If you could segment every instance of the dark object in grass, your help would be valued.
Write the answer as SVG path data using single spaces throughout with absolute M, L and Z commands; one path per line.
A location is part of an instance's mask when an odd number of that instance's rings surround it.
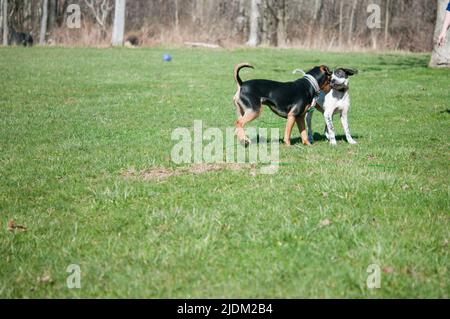
M 130 47 L 138 47 L 140 45 L 140 41 L 137 35 L 131 35 L 126 38 L 125 46 Z
M 9 43 L 12 45 L 22 45 L 25 47 L 29 47 L 33 46 L 34 41 L 32 36 L 31 33 L 21 32 L 17 32 L 13 29 L 10 35 Z

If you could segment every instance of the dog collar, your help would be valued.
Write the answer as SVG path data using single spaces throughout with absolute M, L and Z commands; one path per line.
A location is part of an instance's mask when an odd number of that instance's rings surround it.
M 345 92 L 348 91 L 348 88 L 337 89 L 333 88 L 331 88 L 335 91 L 341 92 Z
M 314 109 L 317 103 L 321 91 L 317 81 L 314 77 L 309 74 L 305 74 L 304 77 L 312 86 L 314 88 L 315 92 L 312 102 L 306 110 L 306 112 L 308 112 Z
M 309 74 L 305 74 L 304 77 L 307 81 L 311 84 L 315 91 L 315 96 L 318 96 L 320 92 L 320 88 L 318 83 L 316 79 L 311 75 Z

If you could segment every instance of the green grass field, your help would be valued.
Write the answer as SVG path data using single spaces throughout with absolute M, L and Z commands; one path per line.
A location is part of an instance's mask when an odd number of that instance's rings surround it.
M 448 298 L 450 293 L 449 258 L 449 138 L 450 86 L 448 70 L 430 70 L 426 66 L 430 56 L 423 54 L 324 53 L 293 50 L 257 49 L 221 50 L 181 49 L 138 49 L 0 48 L 0 297 L 12 298 L 19 297 L 166 297 L 170 298 L 225 297 L 308 297 L 392 298 L 397 297 Z M 351 79 L 352 106 L 349 117 L 350 127 L 358 145 L 348 145 L 342 137 L 343 132 L 339 119 L 335 118 L 339 146 L 332 148 L 321 138 L 323 117 L 316 111 L 314 119 L 317 142 L 309 148 L 297 143 L 291 148 L 280 145 L 281 168 L 275 175 L 252 174 L 248 168 L 239 171 L 225 170 L 200 174 L 183 174 L 159 181 L 123 178 L 123 171 L 177 166 L 169 159 L 172 147 L 171 132 L 178 127 L 193 127 L 193 120 L 202 120 L 205 127 L 231 128 L 235 122 L 233 65 L 244 61 L 251 62 L 257 69 L 241 71 L 242 78 L 268 78 L 286 81 L 294 79 L 291 71 L 296 68 L 307 69 L 318 64 L 359 68 L 360 74 Z M 259 119 L 248 127 L 280 128 L 282 134 L 285 122 L 266 108 Z M 81 289 L 67 289 L 67 269 L 71 263 L 81 267 Z M 366 285 L 369 264 L 379 265 L 381 272 L 381 289 L 368 289 Z M 26 232 L 7 230 L 10 219 L 28 228 Z M 163 64 L 162 55 L 169 51 L 175 60 Z M 300 136 L 296 128 L 292 137 Z

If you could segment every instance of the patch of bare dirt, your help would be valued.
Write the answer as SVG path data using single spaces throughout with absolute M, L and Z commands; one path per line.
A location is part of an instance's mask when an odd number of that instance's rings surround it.
M 14 220 L 9 220 L 8 223 L 7 227 L 8 231 L 12 232 L 15 231 L 23 232 L 27 230 L 27 227 L 23 226 L 24 225 L 19 225 L 14 222 Z
M 174 169 L 161 167 L 157 167 L 138 171 L 133 168 L 127 170 L 122 173 L 122 177 L 129 179 L 137 179 L 147 181 L 160 181 L 165 180 L 173 176 L 178 176 L 186 174 L 202 174 L 210 172 L 215 172 L 223 170 L 227 170 L 238 171 L 246 168 L 250 168 L 252 165 L 244 164 L 239 164 L 235 163 L 227 164 L 207 164 L 204 163 L 200 164 L 196 164 L 185 167 L 182 167 Z
M 154 168 L 145 170 L 137 171 L 133 168 L 129 169 L 122 173 L 122 176 L 127 179 L 134 179 L 151 180 L 155 180 L 157 181 L 166 179 L 175 174 L 174 170 L 169 169 L 160 167 L 156 167 L 158 168 Z

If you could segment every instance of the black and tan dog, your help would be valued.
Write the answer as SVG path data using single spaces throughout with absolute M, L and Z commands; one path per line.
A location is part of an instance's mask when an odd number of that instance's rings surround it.
M 236 133 L 240 141 L 246 145 L 250 143 L 249 139 L 246 135 L 244 129 L 245 124 L 257 118 L 261 114 L 262 105 L 267 105 L 273 112 L 282 117 L 287 119 L 284 137 L 284 141 L 286 145 L 290 145 L 290 138 L 294 124 L 297 123 L 301 136 L 303 144 L 309 145 L 305 123 L 305 116 L 313 101 L 321 90 L 327 92 L 330 90 L 330 79 L 332 74 L 327 66 L 324 65 L 315 67 L 306 73 L 304 77 L 292 82 L 283 83 L 269 80 L 259 79 L 242 82 L 238 72 L 244 67 L 253 68 L 250 64 L 246 63 L 237 64 L 234 70 L 234 77 L 237 83 L 237 91 L 234 97 L 234 103 L 237 109 Z

